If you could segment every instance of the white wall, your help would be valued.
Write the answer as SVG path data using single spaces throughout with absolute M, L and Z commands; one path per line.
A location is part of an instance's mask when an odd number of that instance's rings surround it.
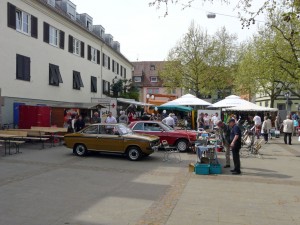
M 91 102 L 92 97 L 98 98 L 105 97 L 102 93 L 102 78 L 111 82 L 116 75 L 112 71 L 112 64 L 110 72 L 102 66 L 102 53 L 103 51 L 127 70 L 127 78 L 131 78 L 131 64 L 104 44 L 103 42 L 87 32 L 58 15 L 51 10 L 34 0 L 0 0 L 0 45 L 1 49 L 0 54 L 0 69 L 1 67 L 0 77 L 1 81 L 0 86 L 2 90 L 2 96 L 49 100 L 55 101 L 78 102 Z M 38 39 L 23 34 L 7 26 L 7 2 L 9 2 L 22 10 L 27 12 L 38 18 Z M 64 50 L 54 47 L 43 41 L 43 21 L 65 32 L 65 43 Z M 16 54 L 20 54 L 31 58 L 31 77 L 30 82 L 16 79 Z M 69 34 L 85 43 L 85 58 L 68 53 L 68 42 Z M 59 66 L 63 81 L 58 87 L 49 85 L 49 63 L 54 64 Z M 87 44 L 101 51 L 100 52 L 100 65 L 87 60 Z M 73 70 L 80 72 L 84 87 L 79 90 L 73 90 Z M 97 93 L 91 93 L 91 76 L 97 76 L 98 89 Z

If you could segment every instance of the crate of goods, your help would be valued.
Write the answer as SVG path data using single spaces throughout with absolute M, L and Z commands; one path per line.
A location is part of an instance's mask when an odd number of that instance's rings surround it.
M 270 129 L 270 131 L 271 137 L 275 137 L 275 129 Z
M 207 175 L 209 174 L 209 170 L 210 166 L 209 164 L 196 164 L 195 167 L 195 174 L 202 175 Z
M 221 174 L 222 172 L 221 165 L 219 164 L 211 164 L 209 168 L 209 173 L 212 174 Z

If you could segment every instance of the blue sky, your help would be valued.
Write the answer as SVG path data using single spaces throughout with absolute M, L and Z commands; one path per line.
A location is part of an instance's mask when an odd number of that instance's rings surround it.
M 187 31 L 192 20 L 199 25 L 211 35 L 223 26 L 231 33 L 237 34 L 239 41 L 245 41 L 257 31 L 257 26 L 253 25 L 250 29 L 243 29 L 238 18 L 232 16 L 237 16 L 238 11 L 234 10 L 237 0 L 233 0 L 231 5 L 216 3 L 212 4 L 208 3 L 203 4 L 202 1 L 196 1 L 191 8 L 183 10 L 180 4 L 174 5 L 170 5 L 169 10 L 169 15 L 164 18 L 164 7 L 158 10 L 154 7 L 148 7 L 149 0 L 80 0 L 70 0 L 76 4 L 78 13 L 86 13 L 93 17 L 94 24 L 100 24 L 105 28 L 106 32 L 112 34 L 115 40 L 120 42 L 121 46 L 121 51 L 130 61 L 157 61 L 166 59 L 169 51 Z M 216 15 L 216 19 L 207 19 L 207 12 L 214 12 L 231 16 Z

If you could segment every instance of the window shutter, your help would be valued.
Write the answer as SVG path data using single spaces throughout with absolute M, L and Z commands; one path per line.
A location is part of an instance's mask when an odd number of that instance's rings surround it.
M 124 78 L 126 78 L 126 68 L 124 68 Z
M 108 57 L 108 68 L 110 71 L 110 57 Z
M 59 83 L 63 83 L 62 77 L 59 69 L 59 66 L 55 66 L 55 71 L 57 75 L 58 81 Z
M 21 55 L 17 54 L 16 57 L 16 79 L 22 79 L 23 77 L 23 57 Z
M 100 64 L 100 52 L 101 51 L 97 50 L 97 64 L 101 65 Z
M 65 33 L 62 31 L 60 31 L 59 38 L 59 47 L 62 49 L 64 49 L 65 37 Z
M 38 21 L 37 17 L 33 16 L 31 16 L 31 37 L 38 38 Z
M 88 55 L 87 56 L 88 60 L 90 60 L 91 62 L 91 57 L 92 59 L 91 54 L 91 47 L 92 46 L 88 45 Z
M 112 60 L 112 72 L 115 72 L 115 62 L 116 61 Z
M 16 7 L 13 5 L 9 3 L 7 5 L 8 9 L 7 7 L 7 17 L 8 27 L 13 28 L 11 29 L 16 29 Z
M 108 96 L 110 93 L 110 82 L 108 82 Z
M 84 46 L 84 42 L 81 42 L 81 57 L 84 58 L 84 48 L 85 50 Z
M 102 53 L 102 66 L 105 67 L 105 55 L 106 54 Z
M 102 80 L 102 93 L 105 94 L 105 80 Z
M 69 46 L 69 52 L 72 53 L 73 53 L 73 36 L 69 35 L 69 44 L 68 42 Z
M 91 77 L 91 92 L 97 92 L 97 78 L 92 76 Z
M 119 63 L 117 63 L 117 74 L 119 74 Z
M 121 64 L 120 69 L 120 75 L 123 76 L 123 66 Z
M 43 25 L 44 28 L 44 32 L 43 30 L 44 36 L 43 35 L 44 42 L 49 43 L 49 24 L 45 22 L 44 23 L 44 27 Z
M 23 57 L 24 63 L 24 80 L 30 81 L 30 58 L 28 57 Z

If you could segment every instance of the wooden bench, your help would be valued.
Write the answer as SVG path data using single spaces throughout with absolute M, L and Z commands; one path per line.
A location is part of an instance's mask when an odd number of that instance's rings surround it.
M 60 145 L 61 145 L 64 138 L 64 135 L 61 135 L 67 133 L 68 129 L 63 127 L 41 127 L 33 126 L 32 125 L 31 130 L 37 130 L 42 131 L 46 133 L 50 133 L 50 135 L 48 134 L 44 134 L 41 136 L 50 138 L 52 145 L 53 147 L 55 142 L 58 139 Z
M 49 140 L 51 138 L 43 136 L 44 134 L 45 136 L 45 132 L 37 131 L 39 130 L 23 129 L 11 129 L 6 131 L 12 131 L 13 133 L 22 132 L 26 132 L 27 134 L 26 136 L 24 135 L 23 134 L 21 139 L 27 141 L 40 141 L 42 144 L 42 149 L 46 148 L 45 147 L 45 142 Z
M 11 144 L 12 145 L 14 145 L 16 149 L 16 155 L 17 153 L 21 153 L 20 150 L 20 145 L 25 143 L 25 141 L 23 141 L 23 138 L 27 136 L 27 132 L 23 131 L 13 130 L 14 131 L 8 130 L 2 130 L 1 129 L 0 134 L 11 135 L 12 135 L 12 137 L 8 139 L 0 140 L 0 142 L 4 143 L 5 147 L 5 156 L 7 147 L 6 149 L 7 144 L 9 145 L 8 148 L 9 149 L 8 153 L 11 154 L 10 151 Z

